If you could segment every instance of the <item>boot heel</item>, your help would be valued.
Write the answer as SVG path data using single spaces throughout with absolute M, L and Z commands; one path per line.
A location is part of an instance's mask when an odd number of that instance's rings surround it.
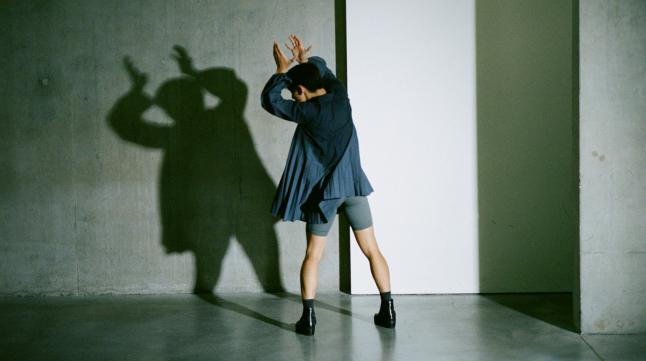
M 374 317 L 374 323 L 379 326 L 381 326 L 387 328 L 395 328 L 396 322 L 395 320 L 388 320 L 380 319 L 378 316 L 378 314 L 375 314 Z
M 305 326 L 303 327 L 299 327 L 297 324 L 296 326 L 296 333 L 309 336 L 314 335 L 315 331 L 315 325 L 314 325 L 310 327 Z
M 317 323 L 315 314 L 313 308 L 305 308 L 300 320 L 296 322 L 295 327 L 295 332 L 299 334 L 307 335 L 309 336 L 314 335 L 316 322 Z
M 394 328 L 396 323 L 396 313 L 394 309 L 394 301 L 390 298 L 387 308 L 381 308 L 379 313 L 374 314 L 374 323 L 379 326 L 387 328 Z

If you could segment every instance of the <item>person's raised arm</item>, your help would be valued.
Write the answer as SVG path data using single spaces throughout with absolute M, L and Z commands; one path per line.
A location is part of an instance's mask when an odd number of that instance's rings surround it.
M 314 117 L 316 110 L 313 104 L 306 102 L 301 103 L 284 99 L 281 94 L 283 89 L 288 88 L 291 84 L 291 80 L 286 74 L 289 65 L 294 59 L 288 60 L 281 51 L 277 43 L 274 42 L 273 49 L 273 54 L 277 67 L 276 73 L 272 75 L 264 87 L 261 94 L 261 106 L 270 113 L 283 119 L 299 123 L 303 122 Z
M 292 34 L 289 38 L 292 43 L 292 46 L 286 45 L 293 54 L 293 58 L 300 63 L 309 62 L 315 65 L 318 69 L 324 81 L 326 89 L 341 95 L 347 98 L 347 92 L 344 85 L 338 80 L 332 71 L 328 68 L 324 59 L 318 56 L 308 56 L 307 53 L 311 50 L 312 46 L 311 45 L 307 48 L 304 47 L 300 39 L 296 35 Z

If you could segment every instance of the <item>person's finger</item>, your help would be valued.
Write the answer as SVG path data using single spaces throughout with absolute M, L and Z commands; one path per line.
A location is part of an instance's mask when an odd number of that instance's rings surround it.
M 133 64 L 129 56 L 125 56 L 124 59 L 124 64 L 128 70 L 129 71 L 131 71 L 133 66 Z
M 278 52 L 282 55 L 284 55 L 283 51 L 282 50 L 278 44 L 276 44 L 276 48 Z
M 129 73 L 134 76 L 135 74 L 136 76 L 138 72 L 131 61 L 127 61 L 125 65 L 126 65 L 126 68 Z
M 311 44 L 305 51 L 305 53 L 309 52 L 311 50 L 312 46 Z
M 187 55 L 187 51 L 183 47 L 179 45 L 176 45 L 172 48 L 176 51 L 182 56 L 186 56 Z
M 170 54 L 172 58 L 173 58 L 179 62 L 180 61 L 191 61 L 191 58 L 186 55 L 188 54 L 179 52 L 177 53 L 172 53 Z
M 287 58 L 286 57 L 282 52 L 282 50 L 278 47 L 276 47 L 276 54 L 279 60 L 285 62 L 287 62 Z
M 278 55 L 282 57 L 284 56 L 283 53 L 278 44 L 275 44 L 274 47 L 274 52 Z

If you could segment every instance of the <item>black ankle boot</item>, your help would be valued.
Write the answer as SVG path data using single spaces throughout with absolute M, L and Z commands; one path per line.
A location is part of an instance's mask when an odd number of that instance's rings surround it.
M 305 306 L 303 309 L 303 313 L 301 317 L 297 322 L 295 326 L 295 331 L 300 334 L 307 335 L 313 335 L 315 330 L 316 320 L 315 312 L 313 307 L 309 306 Z
M 394 328 L 396 321 L 396 313 L 394 309 L 394 303 L 392 299 L 390 299 L 384 304 L 383 302 L 380 308 L 379 313 L 374 314 L 374 322 L 376 325 L 388 328 Z

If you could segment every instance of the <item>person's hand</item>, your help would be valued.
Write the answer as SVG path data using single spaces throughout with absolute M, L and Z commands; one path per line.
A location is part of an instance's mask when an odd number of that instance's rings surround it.
M 286 73 L 288 69 L 290 64 L 295 60 L 293 58 L 288 60 L 281 50 L 277 42 L 274 42 L 273 49 L 273 55 L 276 63 L 277 69 L 277 73 Z
M 176 52 L 170 55 L 177 61 L 179 66 L 182 73 L 190 76 L 194 76 L 197 74 L 197 70 L 192 66 L 192 60 L 189 56 L 186 49 L 176 44 L 173 48 Z
M 300 40 L 296 35 L 292 34 L 289 37 L 292 44 L 291 48 L 286 42 L 287 47 L 292 53 L 294 58 L 297 62 L 302 63 L 307 62 L 308 58 L 307 53 L 311 50 L 312 46 L 310 45 L 306 50 Z
M 147 82 L 147 75 L 139 71 L 133 64 L 129 57 L 125 56 L 123 60 L 125 66 L 131 81 L 132 86 L 132 90 L 137 91 L 141 91 Z

